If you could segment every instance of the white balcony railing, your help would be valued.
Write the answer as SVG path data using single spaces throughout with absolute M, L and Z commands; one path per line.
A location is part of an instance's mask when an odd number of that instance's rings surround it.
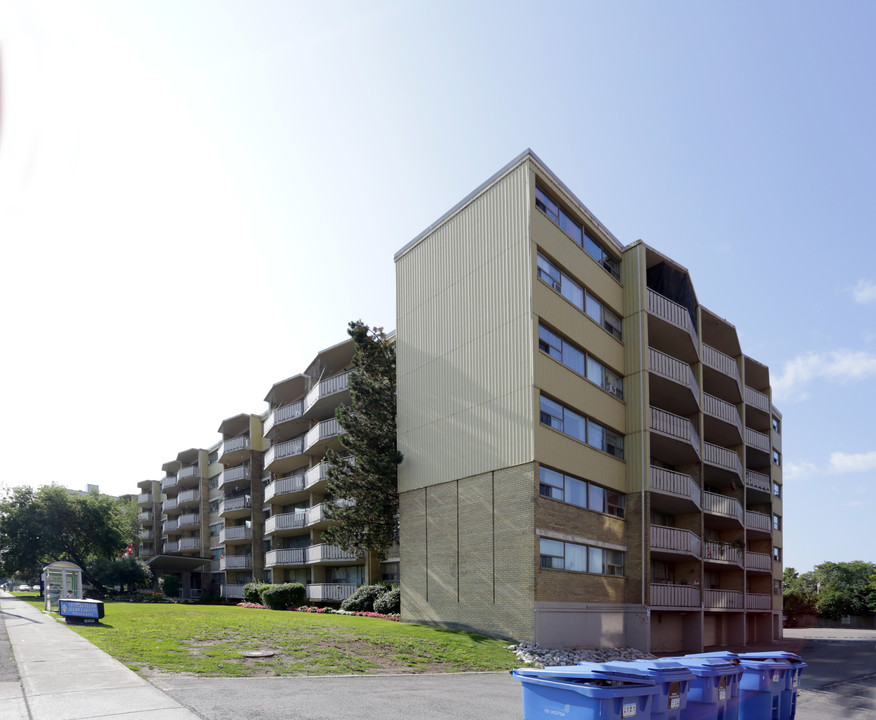
M 745 568 L 749 570 L 772 571 L 772 557 L 767 553 L 759 553 L 747 551 L 745 553 Z
M 689 312 L 685 307 L 648 288 L 647 295 L 648 312 L 677 327 L 688 332 L 694 348 L 698 347 L 698 340 L 695 328 Z
M 196 537 L 184 537 L 179 539 L 179 550 L 195 550 L 200 549 L 200 539 Z
M 265 454 L 264 461 L 265 467 L 270 466 L 275 461 L 302 454 L 304 450 L 304 434 L 289 440 L 272 445 Z
M 651 490 L 670 495 L 691 500 L 697 507 L 701 507 L 701 491 L 694 478 L 686 474 L 662 468 L 651 466 L 650 470 Z
M 688 530 L 655 525 L 651 525 L 650 534 L 651 548 L 676 552 L 689 553 L 699 558 L 701 549 L 701 539 L 694 533 Z
M 227 556 L 220 559 L 220 571 L 230 570 L 251 569 L 252 567 L 252 555 L 241 555 L 239 556 Z
M 769 397 L 765 394 L 745 385 L 744 391 L 745 403 L 750 406 L 760 410 L 766 413 L 770 413 L 770 404 Z
M 245 584 L 223 584 L 221 587 L 221 596 L 228 598 L 244 598 L 244 590 Z
M 178 486 L 178 479 L 176 475 L 164 477 L 161 481 L 161 489 L 166 490 L 170 488 Z
M 703 558 L 708 561 L 733 564 L 742 566 L 743 553 L 742 549 L 728 543 L 713 541 L 705 541 L 703 549 Z
M 768 475 L 752 470 L 746 470 L 745 477 L 745 483 L 747 487 L 761 491 L 769 494 L 771 491 L 771 481 Z
M 178 506 L 178 502 L 179 502 L 177 497 L 165 499 L 162 503 L 162 510 L 165 512 L 172 510 L 175 510 Z
M 307 563 L 316 563 L 329 561 L 350 560 L 356 560 L 358 555 L 341 550 L 338 546 L 325 544 L 318 544 L 306 548 L 306 559 Z
M 304 449 L 307 450 L 321 440 L 336 436 L 343 432 L 337 419 L 332 418 L 321 422 L 316 425 L 307 432 L 304 437 Z
M 150 511 L 146 511 L 138 513 L 138 520 L 142 522 L 148 522 L 153 520 L 153 513 Z
M 200 515 L 197 513 L 188 513 L 179 516 L 178 521 L 179 527 L 198 525 L 200 524 Z
M 703 590 L 703 603 L 704 607 L 714 609 L 744 609 L 744 604 L 743 593 L 739 591 L 713 589 Z
M 305 548 L 287 548 L 268 551 L 266 554 L 266 567 L 289 565 L 305 565 Z
M 700 451 L 700 438 L 692 422 L 687 418 L 679 416 L 656 407 L 650 406 L 650 429 L 668 436 L 690 443 L 699 457 Z
M 247 464 L 238 466 L 227 468 L 222 471 L 220 478 L 219 486 L 227 485 L 236 482 L 243 481 L 247 481 L 251 479 L 251 467 Z
M 730 403 L 709 394 L 704 394 L 703 399 L 703 412 L 706 414 L 724 421 L 732 425 L 742 434 L 742 420 L 736 407 Z
M 292 476 L 279 478 L 270 483 L 265 489 L 265 502 L 275 497 L 287 494 L 302 492 L 305 488 L 305 473 L 299 473 Z
M 688 364 L 654 348 L 649 348 L 649 368 L 651 372 L 671 380 L 689 389 L 699 404 L 699 386 L 692 370 Z
M 274 426 L 300 417 L 303 413 L 303 402 L 301 400 L 281 406 L 272 410 L 266 419 L 263 430 L 266 435 Z
M 252 536 L 252 528 L 249 526 L 226 526 L 220 531 L 219 538 L 219 542 L 222 544 L 229 542 L 247 540 L 251 540 Z
M 139 533 L 139 538 L 142 540 L 151 540 L 154 538 L 154 534 L 152 530 L 141 530 Z
M 165 542 L 163 545 L 163 553 L 171 553 L 178 552 L 179 548 L 178 542 Z
M 181 492 L 177 498 L 177 503 L 181 504 L 198 501 L 200 500 L 200 491 L 197 489 L 190 489 Z
M 709 492 L 703 492 L 703 512 L 730 518 L 735 518 L 741 525 L 743 521 L 743 511 L 741 503 L 736 499 L 731 497 Z
M 347 598 L 356 590 L 357 586 L 353 584 L 317 583 L 319 584 L 307 584 L 307 599 L 313 601 L 320 601 L 339 602 Z
M 189 478 L 199 476 L 199 466 L 197 465 L 182 467 L 178 472 L 176 477 L 178 481 Z
M 347 389 L 349 372 L 344 373 L 322 380 L 309 391 L 304 400 L 304 412 L 306 412 L 319 400 Z
M 162 530 L 166 535 L 166 533 L 176 531 L 178 528 L 178 524 L 177 520 L 167 520 L 162 523 Z
M 745 441 L 746 445 L 753 447 L 767 453 L 770 451 L 770 440 L 768 435 L 750 428 L 745 428 Z
M 281 530 L 294 529 L 299 529 L 305 527 L 307 514 L 304 510 L 300 512 L 284 513 L 271 516 L 265 522 L 265 534 L 270 534 Z
M 702 360 L 704 364 L 734 379 L 740 384 L 740 377 L 738 367 L 734 359 L 727 355 L 710 346 L 703 344 Z
M 703 445 L 703 458 L 704 462 L 726 469 L 736 472 L 742 478 L 742 465 L 738 455 L 735 451 L 706 442 Z
M 768 514 L 747 510 L 745 513 L 745 525 L 747 529 L 771 533 L 771 516 Z
M 652 606 L 673 607 L 701 607 L 701 595 L 699 587 L 686 585 L 651 583 L 650 590 L 651 597 L 650 601 Z
M 219 456 L 234 452 L 248 449 L 250 446 L 250 439 L 248 435 L 243 435 L 223 441 L 222 450 Z
M 151 504 L 153 501 L 153 493 L 142 493 L 138 495 L 138 504 L 142 505 L 147 504 Z
M 327 464 L 326 462 L 320 462 L 319 464 L 307 470 L 305 474 L 305 488 L 310 488 L 326 478 Z
M 239 495 L 241 496 L 227 497 L 221 500 L 219 510 L 220 515 L 228 512 L 251 509 L 252 505 L 252 500 L 250 495 Z
M 772 596 L 768 594 L 762 594 L 748 593 L 745 597 L 745 601 L 746 609 L 751 610 L 768 610 L 772 609 Z

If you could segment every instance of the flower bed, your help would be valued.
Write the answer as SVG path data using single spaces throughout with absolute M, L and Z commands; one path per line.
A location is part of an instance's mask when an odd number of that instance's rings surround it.
M 330 607 L 301 606 L 296 608 L 289 608 L 293 611 L 310 613 L 343 615 L 369 617 L 394 621 L 400 621 L 400 615 L 390 615 L 366 611 L 347 611 L 334 609 Z M 240 607 L 258 609 L 266 609 L 265 605 L 254 603 L 240 602 L 236 605 Z

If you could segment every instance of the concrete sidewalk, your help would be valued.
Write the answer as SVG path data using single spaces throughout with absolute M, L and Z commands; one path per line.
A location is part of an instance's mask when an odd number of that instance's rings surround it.
M 126 720 L 200 720 L 200 717 L 61 623 L 8 593 L 2 592 L 0 596 L 0 613 L 5 625 L 5 633 L 0 632 L 0 716 L 5 720 L 77 720 L 122 717 Z M 14 663 L 9 660 L 10 651 L 14 656 Z

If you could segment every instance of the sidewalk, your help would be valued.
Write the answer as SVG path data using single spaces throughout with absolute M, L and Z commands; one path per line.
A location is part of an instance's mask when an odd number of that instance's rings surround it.
M 80 720 L 120 716 L 126 720 L 201 720 L 199 716 L 59 622 L 6 592 L 0 592 L 0 617 L 5 623 L 5 636 L 0 628 L 0 714 L 5 720 Z M 10 644 L 14 657 L 14 663 L 8 659 Z

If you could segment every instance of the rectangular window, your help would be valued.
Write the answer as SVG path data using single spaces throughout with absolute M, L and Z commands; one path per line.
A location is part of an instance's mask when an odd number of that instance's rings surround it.
M 780 421 L 776 416 L 772 416 L 771 422 L 773 431 L 778 434 L 781 434 L 781 425 Z
M 782 488 L 781 484 L 774 482 L 773 485 L 773 493 L 775 497 L 781 498 L 782 496 Z
M 776 531 L 782 531 L 782 520 L 781 516 L 774 514 L 773 517 L 773 529 Z
M 781 453 L 774 449 L 772 451 L 772 461 L 776 466 L 781 466 Z
M 540 395 L 540 421 L 544 424 L 621 460 L 624 460 L 624 439 L 622 435 L 604 427 L 598 423 L 574 412 L 545 396 Z
M 778 580 L 773 580 L 773 595 L 782 595 L 782 581 Z
M 777 562 L 781 562 L 782 558 L 782 548 L 774 546 L 773 551 L 773 560 Z
M 224 527 L 224 522 L 220 522 L 218 523 L 214 523 L 209 526 L 209 532 L 210 536 L 218 536 Z
M 546 538 L 540 538 L 540 568 L 557 569 L 577 572 L 620 576 L 624 576 L 624 552 L 615 550 L 610 550 L 592 546 L 563 542 Z
M 539 323 L 539 349 L 608 392 L 615 395 L 619 399 L 623 399 L 623 381 L 621 377 L 612 371 L 606 368 L 598 361 L 558 334 Z
M 540 496 L 565 502 L 573 505 L 620 518 L 624 518 L 625 496 L 621 493 L 605 489 L 599 486 L 573 476 L 542 466 L 539 470 L 540 474 Z
M 590 293 L 585 291 L 583 287 L 569 276 L 558 268 L 539 252 L 537 256 L 537 275 L 539 279 L 546 283 L 594 321 L 618 339 L 622 341 L 622 322 L 618 315 L 604 306 L 602 302 Z

